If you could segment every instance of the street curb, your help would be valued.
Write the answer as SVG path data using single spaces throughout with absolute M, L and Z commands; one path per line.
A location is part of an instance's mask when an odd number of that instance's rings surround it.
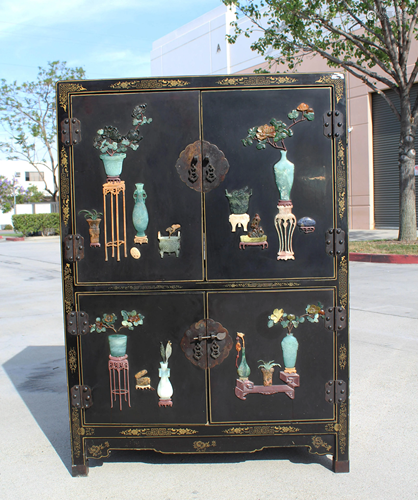
M 25 238 L 23 237 L 5 237 L 6 241 L 25 241 Z
M 352 261 L 378 263 L 406 264 L 418 264 L 418 255 L 398 255 L 390 254 L 392 255 L 384 254 L 376 254 L 354 253 L 354 252 L 349 254 L 349 260 Z

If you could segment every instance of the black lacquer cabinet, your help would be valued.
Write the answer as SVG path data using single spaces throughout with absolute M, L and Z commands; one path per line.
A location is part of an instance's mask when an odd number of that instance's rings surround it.
M 115 449 L 149 449 L 169 453 L 250 452 L 268 447 L 306 446 L 311 453 L 333 455 L 335 472 L 348 472 L 348 288 L 345 76 L 343 74 L 248 75 L 62 82 L 57 85 L 63 285 L 73 475 L 86 475 L 88 458 L 103 458 Z

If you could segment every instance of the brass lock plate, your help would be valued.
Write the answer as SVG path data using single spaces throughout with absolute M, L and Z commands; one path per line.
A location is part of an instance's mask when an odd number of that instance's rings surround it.
M 223 152 L 214 145 L 206 141 L 199 140 L 187 146 L 184 151 L 180 154 L 176 164 L 177 171 L 181 179 L 187 186 L 196 191 L 201 192 L 208 192 L 217 187 L 224 180 L 229 168 L 229 164 Z
M 194 365 L 204 369 L 213 368 L 223 362 L 228 356 L 233 344 L 232 338 L 229 335 L 228 331 L 219 323 L 211 319 L 202 319 L 191 326 L 185 333 L 181 342 L 181 347 L 186 356 Z

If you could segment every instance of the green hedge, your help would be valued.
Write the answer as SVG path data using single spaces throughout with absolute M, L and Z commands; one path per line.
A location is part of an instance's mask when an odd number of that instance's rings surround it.
M 51 229 L 58 233 L 60 225 L 59 214 L 55 213 L 50 213 L 48 214 L 27 214 L 13 215 L 12 218 L 13 227 L 16 232 L 20 232 L 27 236 L 31 234 L 35 234 L 40 232 L 44 233 Z

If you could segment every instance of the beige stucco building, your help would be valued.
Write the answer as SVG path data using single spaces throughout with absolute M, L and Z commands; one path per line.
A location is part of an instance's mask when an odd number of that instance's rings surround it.
M 369 229 L 398 226 L 398 201 L 399 195 L 397 156 L 398 146 L 397 119 L 383 99 L 358 79 L 346 73 L 348 146 L 349 223 L 350 229 Z M 151 57 L 151 68 L 152 76 L 178 76 L 176 75 L 251 73 L 257 68 L 268 67 L 264 59 L 250 49 L 251 42 L 257 38 L 256 33 L 249 38 L 241 36 L 233 46 L 225 41 L 225 35 L 234 32 L 229 23 L 235 18 L 234 13 L 222 6 L 154 42 Z M 297 71 L 304 73 L 337 72 L 327 65 L 325 60 L 319 56 L 307 55 Z M 418 42 L 414 40 L 409 61 L 415 61 L 418 55 Z M 239 21 L 242 30 L 249 26 L 249 21 L 242 17 Z M 270 72 L 283 72 L 283 68 L 271 67 Z M 383 112 L 377 112 L 373 123 L 374 112 L 379 105 Z M 378 85 L 382 91 L 386 88 L 382 85 Z M 379 148 L 378 155 L 375 148 Z

